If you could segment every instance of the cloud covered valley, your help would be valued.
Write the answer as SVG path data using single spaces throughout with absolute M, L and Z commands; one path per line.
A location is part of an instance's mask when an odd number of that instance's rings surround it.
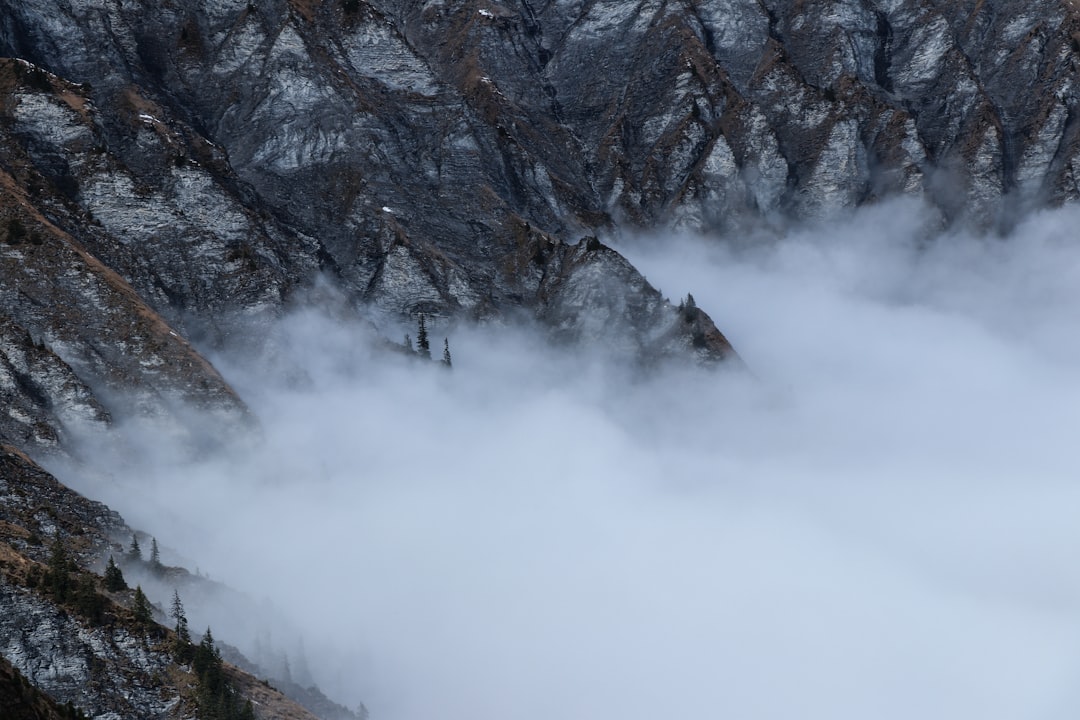
M 749 371 L 666 369 L 645 377 L 603 357 L 550 347 L 539 336 L 510 327 L 433 327 L 433 350 L 449 334 L 455 369 L 409 362 L 373 347 L 368 327 L 302 310 L 280 322 L 262 357 L 227 347 L 212 359 L 258 416 L 263 436 L 242 450 L 197 461 L 147 442 L 143 461 L 106 481 L 64 481 L 111 506 L 217 579 L 270 604 L 302 636 L 309 676 L 336 701 L 367 706 L 375 720 L 735 718 L 1040 719 L 1075 717 L 1080 707 L 1080 485 L 1076 430 L 1080 429 L 1080 209 L 1033 214 L 1006 238 L 938 230 L 921 205 L 903 201 L 866 209 L 841 222 L 785 231 L 742 243 L 686 237 L 639 238 L 616 245 L 674 302 L 689 292 L 731 340 Z M 210 611 L 192 607 L 193 624 L 214 620 L 214 635 L 244 650 L 256 641 L 247 626 L 222 626 Z

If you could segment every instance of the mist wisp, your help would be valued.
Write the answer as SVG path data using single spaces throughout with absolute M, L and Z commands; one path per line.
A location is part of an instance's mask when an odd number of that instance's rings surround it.
M 671 238 L 619 247 L 673 300 L 690 291 L 732 341 L 753 374 L 672 370 L 642 381 L 600 360 L 551 350 L 536 336 L 508 329 L 457 328 L 451 334 L 454 370 L 407 362 L 373 349 L 364 331 L 310 312 L 293 315 L 276 328 L 275 353 L 257 360 L 229 351 L 214 360 L 261 419 L 265 438 L 253 448 L 203 462 L 153 463 L 104 487 L 79 488 L 198 562 L 212 576 L 272 603 L 302 633 L 312 678 L 333 697 L 352 706 L 364 701 L 376 720 L 483 719 L 823 718 L 839 719 L 1072 718 L 1080 711 L 1080 466 L 1075 441 L 1080 422 L 1080 210 L 1070 209 L 1031 216 L 1007 240 L 956 233 L 928 237 L 919 205 L 900 203 L 864 210 L 843 223 L 797 231 L 740 250 L 716 241 Z M 215 625 L 215 636 L 242 647 L 255 641 Z

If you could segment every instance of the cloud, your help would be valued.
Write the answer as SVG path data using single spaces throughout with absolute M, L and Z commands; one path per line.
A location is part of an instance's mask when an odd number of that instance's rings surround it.
M 1072 240 L 1080 211 L 1069 209 L 1033 215 L 1007 239 L 938 231 L 919 205 L 901 202 L 868 209 L 840 223 L 798 229 L 746 243 L 689 238 L 640 239 L 620 248 L 674 300 L 690 291 L 734 343 L 753 374 L 674 370 L 643 380 L 597 358 L 550 349 L 534 334 L 505 328 L 455 328 L 450 333 L 455 369 L 411 363 L 377 349 L 366 327 L 304 311 L 275 327 L 266 353 L 227 352 L 214 360 L 260 415 L 265 437 L 250 449 L 200 462 L 155 462 L 109 483 L 83 488 L 236 588 L 267 598 L 302 632 L 313 677 L 333 697 L 353 705 L 363 700 L 377 719 L 616 718 L 1065 718 L 1080 709 L 1080 581 L 1076 428 L 1080 427 L 1080 250 Z M 215 635 L 242 646 L 252 641 L 215 626 Z

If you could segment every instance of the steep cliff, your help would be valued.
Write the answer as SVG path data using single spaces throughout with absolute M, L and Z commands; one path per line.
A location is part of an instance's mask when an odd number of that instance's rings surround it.
M 46 560 L 43 542 L 59 530 L 89 572 L 128 529 L 104 508 L 76 501 L 20 451 L 42 458 L 76 451 L 74 438 L 106 432 L 114 420 L 136 416 L 195 444 L 228 441 L 221 431 L 252 422 L 243 401 L 198 350 L 226 341 L 236 327 L 274 317 L 324 282 L 343 294 L 352 310 L 392 322 L 425 314 L 433 323 L 531 318 L 561 344 L 593 343 L 634 362 L 690 357 L 710 364 L 736 355 L 703 309 L 673 306 L 615 250 L 622 232 L 684 230 L 735 235 L 748 226 L 822 217 L 897 194 L 922 195 L 949 221 L 1007 223 L 1026 208 L 1075 200 L 1080 193 L 1080 130 L 1076 86 L 1080 15 L 1070 0 L 728 0 L 175 0 L 43 0 L 0 3 L 0 349 L 0 440 L 13 444 L 0 463 L 0 518 L 6 578 L 0 588 L 0 654 L 60 702 L 124 717 L 167 717 L 181 691 L 145 691 L 145 677 L 176 673 L 168 658 L 122 627 L 92 630 L 25 583 L 25 569 Z M 216 420 L 196 426 L 187 419 L 192 406 Z
M 331 278 L 357 304 L 387 315 L 493 317 L 525 310 L 553 322 L 558 337 L 590 337 L 601 324 L 579 292 L 551 292 L 553 280 L 594 287 L 593 300 L 626 285 L 627 269 L 596 242 L 585 245 L 588 262 L 558 263 L 570 250 L 535 252 L 629 226 L 732 230 L 757 219 L 818 216 L 898 193 L 925 194 L 950 217 L 1009 215 L 1018 207 L 1075 198 L 1078 139 L 1074 88 L 1078 13 L 1064 0 L 969 2 L 846 0 L 842 2 L 528 2 L 446 1 L 182 2 L 161 6 L 105 0 L 52 0 L 8 5 L 0 13 L 0 53 L 19 58 L 2 66 L 6 219 L 20 222 L 27 238 L 2 248 L 9 261 L 27 267 L 41 254 L 52 268 L 86 265 L 115 295 L 94 288 L 97 309 L 127 320 L 159 313 L 157 327 L 136 329 L 99 318 L 84 334 L 100 338 L 95 349 L 70 336 L 71 320 L 44 316 L 60 305 L 91 309 L 88 280 L 54 285 L 32 313 L 32 298 L 44 292 L 8 270 L 4 311 L 95 388 L 110 379 L 149 405 L 168 405 L 153 394 L 178 387 L 181 398 L 229 395 L 211 369 L 166 354 L 193 352 L 181 337 L 221 338 L 226 313 L 270 314 L 321 275 Z M 668 303 L 651 312 L 607 313 L 602 335 L 624 350 L 653 347 L 655 338 L 671 338 L 663 353 L 679 353 L 705 336 L 711 358 L 732 354 L 716 329 L 694 337 Z M 635 280 L 631 305 L 650 304 Z M 146 303 L 138 313 L 119 301 Z M 138 356 L 138 370 L 121 362 Z
M 179 568 L 153 568 L 127 557 L 120 543 L 134 534 L 115 512 L 68 489 L 12 446 L 0 445 L 0 609 L 0 698 L 0 709 L 10 694 L 19 696 L 18 708 L 65 706 L 69 705 L 89 716 L 111 720 L 147 720 L 151 718 L 188 718 L 199 715 L 198 684 L 190 662 L 179 662 L 175 654 L 176 635 L 161 625 L 175 625 L 162 609 L 168 596 L 162 591 L 161 602 L 150 609 L 157 622 L 140 621 L 134 610 L 136 600 L 131 589 L 109 590 L 98 576 L 108 557 L 116 556 L 130 578 L 155 578 L 159 588 L 179 588 L 186 594 L 213 593 L 210 583 Z M 255 705 L 259 719 L 315 720 L 316 716 L 264 682 L 233 665 L 225 668 L 236 690 Z M 295 694 L 327 720 L 352 719 L 355 715 L 327 700 L 316 688 L 294 688 Z M 63 568 L 72 589 L 59 596 L 54 578 L 57 543 L 70 563 Z M 234 650 L 224 648 L 231 661 L 261 675 L 261 669 Z M 26 682 L 47 695 L 42 701 L 25 686 Z

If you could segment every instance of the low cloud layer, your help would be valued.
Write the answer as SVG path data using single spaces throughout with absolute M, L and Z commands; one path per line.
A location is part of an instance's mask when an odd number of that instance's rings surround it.
M 603 362 L 552 351 L 535 337 L 507 329 L 453 329 L 454 371 L 410 363 L 370 348 L 365 329 L 305 312 L 278 327 L 276 352 L 258 361 L 238 352 L 215 359 L 264 423 L 264 441 L 229 458 L 200 463 L 159 463 L 108 484 L 82 488 L 229 584 L 271 602 L 302 632 L 312 676 L 332 696 L 351 705 L 364 701 L 376 720 L 598 718 L 1048 719 L 1074 717 L 1080 708 L 1080 483 L 1076 436 L 1080 423 L 1080 211 L 1064 210 L 1033 216 L 1006 239 L 932 233 L 919 205 L 893 204 L 865 211 L 845 222 L 742 245 L 694 239 L 642 239 L 621 249 L 673 300 L 690 291 L 740 352 L 753 374 L 673 371 L 643 381 Z M 242 647 L 254 641 L 215 626 L 215 635 Z

